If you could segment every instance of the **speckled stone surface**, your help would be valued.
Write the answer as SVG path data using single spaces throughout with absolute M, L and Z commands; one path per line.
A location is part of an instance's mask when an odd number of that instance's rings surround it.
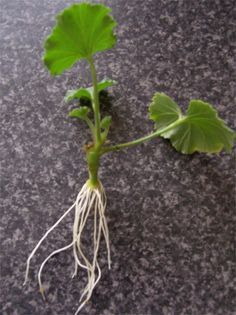
M 112 262 L 112 271 L 107 269 L 105 245 L 103 241 L 100 253 L 102 277 L 87 307 L 82 310 L 81 315 L 236 315 L 235 282 L 235 198 L 234 155 L 223 153 L 217 156 L 198 154 L 191 156 L 179 155 L 165 140 L 157 139 L 143 145 L 104 157 L 100 174 L 108 196 L 107 214 L 110 231 Z M 47 289 L 47 303 L 43 302 L 38 291 L 36 275 L 40 264 L 52 250 L 70 243 L 73 220 L 72 213 L 44 243 L 32 263 L 29 286 L 22 287 L 27 256 L 45 232 L 72 203 L 87 177 L 84 158 L 81 147 L 90 137 L 84 125 L 67 118 L 68 110 L 75 105 L 62 102 L 66 90 L 86 84 L 89 80 L 87 69 L 83 62 L 61 76 L 52 79 L 41 61 L 43 40 L 53 26 L 55 14 L 72 2 L 59 0 L 1 0 L 0 30 L 1 44 L 1 98 L 0 102 L 1 132 L 0 142 L 1 176 L 1 257 L 0 315 L 65 315 L 74 314 L 79 302 L 80 293 L 85 283 L 85 273 L 81 272 L 77 279 L 70 279 L 74 264 L 71 251 L 63 253 L 52 259 L 45 270 L 44 279 Z M 235 4 L 233 0 L 180 1 L 154 0 L 112 0 L 104 2 L 112 7 L 117 23 L 118 44 L 116 48 L 96 57 L 99 78 L 109 77 L 118 81 L 118 85 L 111 89 L 112 106 L 109 110 L 114 121 L 110 136 L 112 143 L 128 140 L 149 133 L 153 124 L 147 120 L 147 107 L 154 91 L 162 91 L 170 95 L 185 109 L 190 98 L 200 98 L 214 104 L 221 115 L 232 128 L 236 126 L 235 117 L 235 36 Z

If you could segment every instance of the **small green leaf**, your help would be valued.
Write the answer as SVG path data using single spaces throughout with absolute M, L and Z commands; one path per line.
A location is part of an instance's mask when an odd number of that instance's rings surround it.
M 70 90 L 66 93 L 65 100 L 66 102 L 70 101 L 74 99 L 79 99 L 83 97 L 85 97 L 89 99 L 90 100 L 92 100 L 93 96 L 93 87 L 89 87 L 87 88 L 82 88 L 75 90 Z M 98 93 L 105 89 L 106 88 L 113 86 L 115 83 L 116 85 L 116 81 L 107 79 L 105 79 L 97 83 L 98 89 Z
M 91 100 L 91 94 L 90 89 L 92 88 L 79 88 L 81 89 L 73 90 L 68 90 L 68 92 L 67 92 L 65 97 L 65 101 L 68 102 L 74 99 L 79 99 L 83 97 L 85 97 Z
M 111 116 L 105 116 L 102 120 L 100 126 L 101 128 L 106 130 L 109 129 L 109 128 L 111 124 L 112 120 Z
M 153 98 L 149 108 L 149 117 L 154 121 L 155 121 L 156 128 L 163 128 L 175 121 L 182 116 L 182 115 L 181 111 L 179 107 L 170 97 L 163 93 L 156 93 Z
M 45 53 L 42 59 L 52 75 L 60 74 L 67 69 L 71 68 L 73 64 L 83 58 L 88 59 L 98 52 L 112 48 L 116 42 L 116 37 L 113 32 L 116 23 L 110 15 L 111 9 L 101 4 L 92 4 L 84 2 L 86 3 L 74 4 L 62 11 L 57 17 L 57 22 L 51 33 L 45 41 Z
M 176 122 L 176 126 L 168 131 L 161 134 L 162 137 L 169 139 L 177 151 L 186 154 L 190 154 L 194 152 L 219 153 L 222 150 L 230 151 L 232 148 L 236 134 L 235 132 L 226 125 L 223 120 L 218 117 L 218 113 L 210 104 L 197 100 L 192 100 L 189 105 L 186 115 L 182 117 L 179 107 L 170 98 L 163 94 L 157 93 L 154 97 L 153 101 L 150 107 L 150 118 L 155 121 L 157 127 L 164 128 L 168 126 L 168 125 Z
M 100 92 L 105 89 L 114 85 L 117 83 L 115 80 L 105 79 L 101 81 L 98 83 L 98 92 Z
M 73 110 L 69 112 L 69 117 L 78 118 L 85 120 L 86 119 L 89 112 L 90 111 L 88 107 L 81 107 L 79 108 L 73 109 Z

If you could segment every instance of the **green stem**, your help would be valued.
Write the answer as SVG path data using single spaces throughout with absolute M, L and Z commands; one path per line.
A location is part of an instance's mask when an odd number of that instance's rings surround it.
M 99 167 L 100 155 L 100 149 L 92 148 L 87 151 L 86 156 L 88 167 L 89 174 L 89 178 L 88 182 L 91 188 L 95 188 L 99 186 L 98 171 Z
M 92 57 L 88 59 L 88 60 L 90 67 L 93 84 L 93 106 L 95 122 L 95 142 L 96 140 L 95 146 L 98 147 L 101 145 L 101 138 L 100 119 L 100 109 L 98 92 L 97 79 L 96 71 L 94 63 L 93 57 Z
M 166 127 L 159 130 L 141 138 L 128 142 L 112 146 L 108 147 L 104 147 L 102 150 L 102 154 L 107 153 L 113 151 L 117 151 L 121 149 L 130 147 L 143 143 L 152 139 L 156 137 L 161 135 L 163 133 L 167 132 L 181 124 L 185 119 L 186 121 L 186 117 L 183 116 L 171 124 Z
M 94 125 L 87 117 L 86 121 L 92 131 L 94 144 L 93 144 L 92 148 L 89 149 L 86 154 L 89 175 L 89 179 L 87 183 L 91 188 L 98 188 L 99 186 L 98 172 L 100 159 L 100 154 L 102 142 L 101 136 L 100 117 L 100 109 L 98 89 L 97 76 L 93 58 L 92 55 L 88 60 L 90 67 L 93 85 L 93 92 L 92 103 L 94 114 Z

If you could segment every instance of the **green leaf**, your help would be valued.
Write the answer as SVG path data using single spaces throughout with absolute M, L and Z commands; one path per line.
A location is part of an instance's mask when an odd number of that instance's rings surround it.
M 90 111 L 88 107 L 81 107 L 79 108 L 73 109 L 73 110 L 69 112 L 69 117 L 78 118 L 85 120 L 86 119 L 89 112 Z
M 155 121 L 156 128 L 163 128 L 167 126 L 175 121 L 182 116 L 182 115 L 181 111 L 179 107 L 170 97 L 163 93 L 156 93 L 153 98 L 149 108 L 149 117 L 154 121 Z
M 105 89 L 114 85 L 117 83 L 115 80 L 105 79 L 101 81 L 98 83 L 98 92 L 100 92 Z
M 79 3 L 81 4 L 74 4 L 62 11 L 57 17 L 57 22 L 51 33 L 45 41 L 45 53 L 42 59 L 52 75 L 60 74 L 67 69 L 71 68 L 74 63 L 84 58 L 88 59 L 98 52 L 112 48 L 116 42 L 116 37 L 113 32 L 116 23 L 113 18 L 109 15 L 111 9 L 101 4 Z
M 236 134 L 235 132 L 226 125 L 223 120 L 219 118 L 216 110 L 209 104 L 199 100 L 192 100 L 189 105 L 186 115 L 182 116 L 178 106 L 169 98 L 165 96 L 161 100 L 159 92 L 156 96 L 150 107 L 150 117 L 156 122 L 156 126 L 160 126 L 161 128 L 166 127 L 170 124 L 173 124 L 173 128 L 168 131 L 161 134 L 162 137 L 169 139 L 177 151 L 186 154 L 190 154 L 194 152 L 218 153 L 222 150 L 230 151 L 232 148 Z
M 102 120 L 100 126 L 101 128 L 106 130 L 109 129 L 110 126 L 112 121 L 112 117 L 110 116 L 105 116 Z
M 75 90 L 70 90 L 66 93 L 65 100 L 66 102 L 70 101 L 74 99 L 79 99 L 83 97 L 85 97 L 91 100 L 92 100 L 93 96 L 93 87 L 90 87 L 86 88 L 82 88 Z M 115 84 L 116 84 L 116 81 L 107 79 L 103 79 L 105 80 L 100 81 L 97 86 L 98 86 L 98 93 L 105 89 L 106 88 L 110 87 Z
M 81 89 L 73 90 L 68 90 L 68 92 L 67 92 L 65 97 L 65 101 L 68 102 L 74 99 L 79 99 L 83 97 L 85 97 L 91 100 L 92 94 L 91 96 L 91 92 L 90 89 L 92 88 L 79 88 Z

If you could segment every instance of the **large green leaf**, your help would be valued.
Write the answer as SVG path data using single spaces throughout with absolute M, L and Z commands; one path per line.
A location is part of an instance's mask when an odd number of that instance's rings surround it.
M 156 128 L 162 128 L 167 126 L 182 116 L 182 115 L 181 111 L 179 107 L 170 97 L 163 93 L 155 93 L 155 94 L 149 107 L 149 116 L 156 124 Z
M 92 100 L 93 96 L 93 87 L 90 87 L 86 88 L 81 88 L 73 90 L 69 90 L 66 94 L 65 99 L 66 102 L 70 101 L 74 99 L 79 99 L 83 97 L 85 97 L 91 100 Z M 107 88 L 117 83 L 115 82 L 117 81 L 106 79 L 104 79 L 97 84 L 98 92 L 98 93 Z
M 98 52 L 106 50 L 113 47 L 116 42 L 116 37 L 113 32 L 113 28 L 117 25 L 114 20 L 109 14 L 111 9 L 101 4 L 79 3 L 81 4 L 74 4 L 62 11 L 57 17 L 57 22 L 51 33 L 45 42 L 45 53 L 43 57 L 44 62 L 50 71 L 52 75 L 60 74 L 65 70 L 71 67 L 74 63 L 83 58 L 89 58 Z
M 155 121 L 156 125 L 161 127 L 161 129 L 166 127 L 172 123 L 173 127 L 168 131 L 161 133 L 162 137 L 170 139 L 173 146 L 179 151 L 185 154 L 190 154 L 197 151 L 198 152 L 217 153 L 224 149 L 229 152 L 232 148 L 235 137 L 235 132 L 226 125 L 223 120 L 218 117 L 218 113 L 210 104 L 197 100 L 192 100 L 189 105 L 187 112 L 185 116 L 179 115 L 178 118 L 177 112 L 180 113 L 180 109 L 177 110 L 178 105 L 174 103 L 170 102 L 168 97 L 168 106 L 166 101 L 166 97 L 161 98 L 163 102 L 162 104 L 159 92 L 156 96 L 156 102 L 151 104 L 150 109 L 150 117 Z M 174 112 L 176 112 L 176 119 L 174 121 Z M 171 119 L 168 121 L 167 117 Z

